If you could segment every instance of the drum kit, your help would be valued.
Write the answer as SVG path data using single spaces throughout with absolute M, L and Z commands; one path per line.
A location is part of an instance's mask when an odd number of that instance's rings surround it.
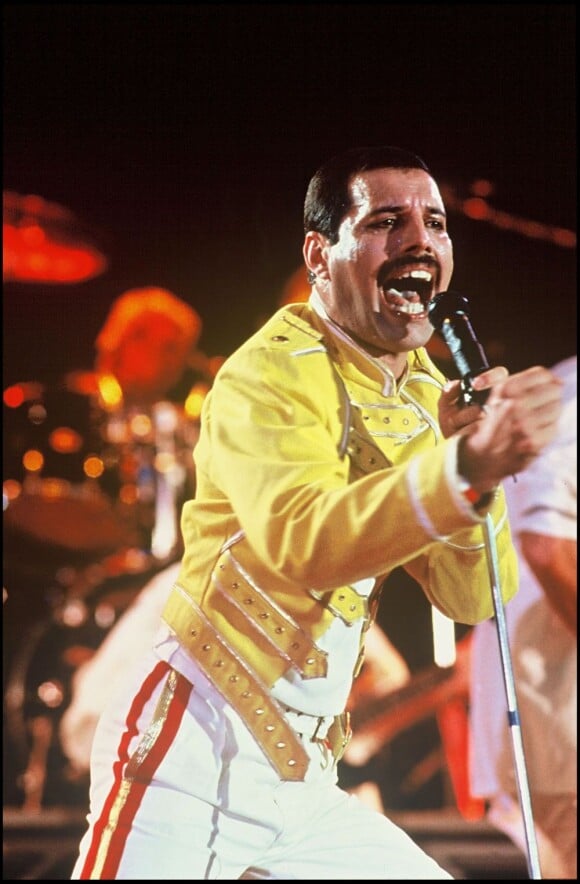
M 86 785 L 70 771 L 59 744 L 58 724 L 71 698 L 71 680 L 79 665 L 96 651 L 109 631 L 149 579 L 179 555 L 179 515 L 182 503 L 193 492 L 193 450 L 199 422 L 186 416 L 184 407 L 168 401 L 143 407 L 118 405 L 110 409 L 99 394 L 98 377 L 78 371 L 51 385 L 31 380 L 12 384 L 3 393 L 4 427 L 3 527 L 4 545 L 4 804 L 29 810 L 87 801 Z M 81 281 L 103 271 L 107 260 L 67 210 L 36 197 L 4 193 L 4 281 L 30 284 Z

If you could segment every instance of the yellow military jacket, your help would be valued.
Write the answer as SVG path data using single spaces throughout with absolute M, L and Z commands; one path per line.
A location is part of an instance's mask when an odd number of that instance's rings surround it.
M 437 420 L 437 404 L 445 378 L 422 348 L 409 354 L 407 372 L 398 385 L 388 370 L 351 341 L 307 303 L 284 306 L 224 363 L 204 404 L 201 434 L 195 450 L 196 497 L 184 505 L 181 522 L 185 550 L 179 578 L 168 600 L 163 618 L 219 689 L 236 705 L 241 679 L 249 696 L 259 689 L 262 705 L 270 703 L 267 690 L 292 666 L 305 678 L 324 677 L 327 657 L 315 644 L 337 616 L 348 622 L 373 619 L 373 606 L 352 585 L 365 578 L 375 578 L 377 591 L 391 570 L 401 565 L 418 581 L 432 605 L 457 622 L 472 625 L 494 614 L 482 525 L 484 514 L 476 513 L 460 492 L 456 472 L 456 439 L 442 439 Z M 501 486 L 491 502 L 504 602 L 516 592 L 518 570 Z

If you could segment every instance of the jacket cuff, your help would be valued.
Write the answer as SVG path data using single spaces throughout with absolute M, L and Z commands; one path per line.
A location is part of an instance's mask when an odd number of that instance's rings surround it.
M 412 504 L 419 522 L 430 537 L 437 540 L 442 540 L 455 531 L 469 524 L 477 524 L 485 521 L 485 513 L 496 497 L 494 492 L 479 498 L 474 504 L 464 493 L 465 480 L 458 472 L 458 452 L 459 436 L 454 436 L 433 450 L 418 457 L 409 465 L 408 482 Z

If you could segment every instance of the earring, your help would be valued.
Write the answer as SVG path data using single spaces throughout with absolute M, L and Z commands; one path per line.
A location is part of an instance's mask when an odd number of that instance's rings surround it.
M 316 280 L 316 275 L 312 270 L 308 270 L 307 275 L 307 279 L 308 283 L 312 285 Z

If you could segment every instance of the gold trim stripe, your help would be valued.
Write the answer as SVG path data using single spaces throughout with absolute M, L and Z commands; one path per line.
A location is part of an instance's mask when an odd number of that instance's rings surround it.
M 158 767 L 172 743 L 182 719 L 192 687 L 190 683 L 163 662 L 158 664 L 146 679 L 137 695 L 127 718 L 127 726 L 118 749 L 118 760 L 115 765 L 115 784 L 103 808 L 100 819 L 95 828 L 94 840 L 85 862 L 82 877 L 87 877 L 88 871 L 90 879 L 114 879 L 117 875 L 126 840 L 145 792 Z M 131 739 L 136 734 L 136 723 L 145 705 L 163 677 L 165 682 L 152 719 L 131 757 L 127 757 L 126 752 Z M 121 772 L 126 761 L 125 772 Z

